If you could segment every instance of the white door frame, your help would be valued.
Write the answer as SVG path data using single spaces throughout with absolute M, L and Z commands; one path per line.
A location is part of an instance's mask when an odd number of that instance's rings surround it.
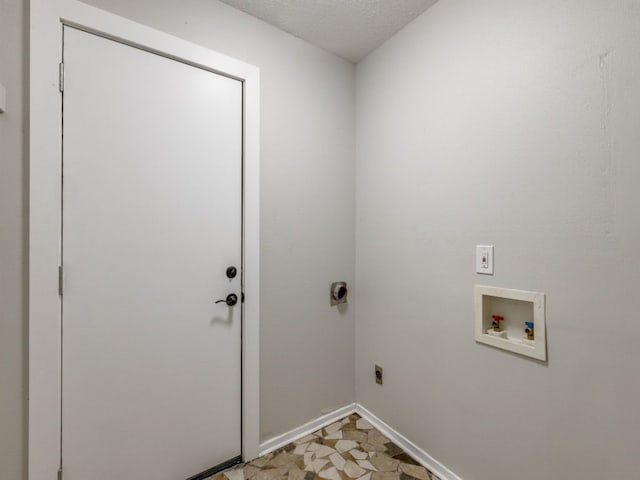
M 28 480 L 53 480 L 59 467 L 61 448 L 61 300 L 58 294 L 58 267 L 61 263 L 62 100 L 59 90 L 59 64 L 62 59 L 62 24 L 70 25 L 234 78 L 243 82 L 243 205 L 244 230 L 243 243 L 244 289 L 242 351 L 242 454 L 244 459 L 256 458 L 259 452 L 259 72 L 258 68 L 194 44 L 73 0 L 30 0 L 30 106 L 29 151 L 30 202 L 29 213 L 29 331 Z

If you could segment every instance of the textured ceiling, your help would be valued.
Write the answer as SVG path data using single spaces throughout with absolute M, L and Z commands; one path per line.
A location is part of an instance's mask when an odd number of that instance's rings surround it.
M 438 0 L 221 0 L 226 4 L 250 14 L 311 43 L 353 62 L 357 62 L 378 46 L 435 3 Z

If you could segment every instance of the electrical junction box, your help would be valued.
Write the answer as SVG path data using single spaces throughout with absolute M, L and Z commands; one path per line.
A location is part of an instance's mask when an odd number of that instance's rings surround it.
M 547 361 L 545 303 L 545 293 L 478 285 L 474 286 L 475 324 L 475 341 L 542 361 Z

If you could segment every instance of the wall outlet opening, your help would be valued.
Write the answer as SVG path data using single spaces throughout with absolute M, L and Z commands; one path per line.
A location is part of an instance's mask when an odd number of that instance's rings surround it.
M 375 365 L 375 379 L 376 383 L 382 385 L 383 383 L 383 369 L 381 366 L 377 365 Z

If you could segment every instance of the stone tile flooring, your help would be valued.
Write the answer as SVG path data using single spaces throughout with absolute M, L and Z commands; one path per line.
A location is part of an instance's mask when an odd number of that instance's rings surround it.
M 318 431 L 267 455 L 215 475 L 209 480 L 439 480 L 436 476 L 420 465 L 410 457 L 400 448 L 388 439 L 357 414 L 353 414 Z

